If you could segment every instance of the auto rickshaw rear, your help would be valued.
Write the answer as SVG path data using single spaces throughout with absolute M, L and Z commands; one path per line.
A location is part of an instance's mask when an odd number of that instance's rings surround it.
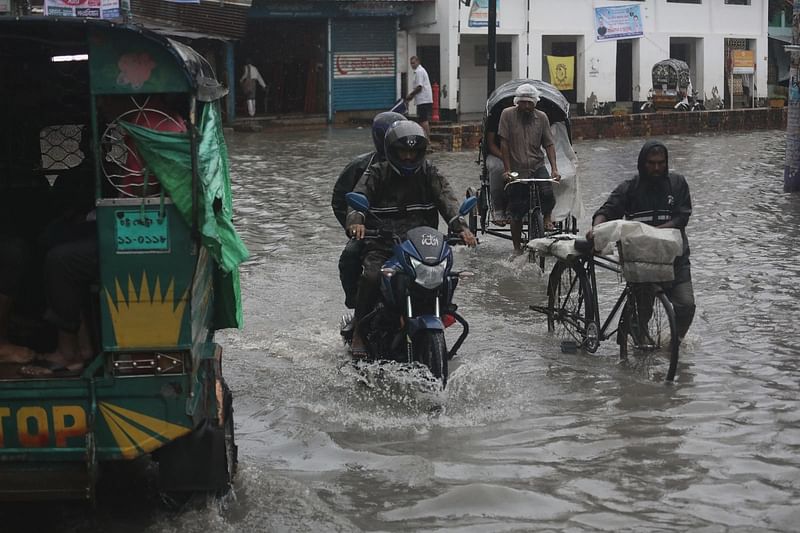
M 236 464 L 231 393 L 222 375 L 222 348 L 213 341 L 215 330 L 241 325 L 238 266 L 248 255 L 233 226 L 230 181 L 218 100 L 226 94 L 206 62 L 191 48 L 139 27 L 87 20 L 32 18 L 0 18 L 0 172 L 0 242 L 18 243 L 25 251 L 26 268 L 9 308 L 8 341 L 41 354 L 61 351 L 64 335 L 75 334 L 84 355 L 79 364 L 56 365 L 45 356 L 32 361 L 0 360 L 0 499 L 94 498 L 96 482 L 104 464 L 151 455 L 158 463 L 162 489 L 180 491 L 225 491 L 230 485 Z M 63 297 L 53 279 L 72 279 L 73 271 L 51 272 L 72 263 L 72 252 L 96 265 L 75 278 L 80 327 L 77 334 L 52 319 L 53 301 Z M 78 219 L 85 248 L 78 247 L 66 214 Z M 54 249 L 67 252 L 52 261 Z

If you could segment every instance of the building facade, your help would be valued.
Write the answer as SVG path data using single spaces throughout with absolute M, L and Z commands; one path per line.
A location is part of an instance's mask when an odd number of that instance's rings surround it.
M 497 85 L 514 78 L 526 77 L 551 81 L 546 56 L 574 57 L 574 88 L 563 92 L 580 109 L 591 98 L 606 102 L 633 102 L 632 107 L 645 100 L 652 85 L 651 67 L 661 60 L 671 58 L 682 59 L 689 65 L 693 87 L 701 98 L 710 99 L 713 91 L 729 105 L 744 106 L 767 96 L 768 30 L 768 0 L 497 0 Z M 434 56 L 437 61 L 430 78 L 441 86 L 441 107 L 443 117 L 482 113 L 487 95 L 486 78 L 487 0 L 438 0 L 434 6 L 420 6 L 401 26 L 398 49 L 406 49 L 407 55 L 419 55 L 425 65 L 425 57 Z M 745 50 L 752 61 L 751 74 L 733 74 L 733 50 Z M 605 28 L 603 21 L 611 12 L 631 16 L 627 27 L 613 36 L 614 27 Z

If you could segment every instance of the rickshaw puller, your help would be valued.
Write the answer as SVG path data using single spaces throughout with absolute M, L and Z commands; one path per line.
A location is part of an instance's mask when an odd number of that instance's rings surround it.
M 501 114 L 498 134 L 501 139 L 501 152 L 503 157 L 504 175 L 508 180 L 511 171 L 516 171 L 524 178 L 531 175 L 535 178 L 550 178 L 542 154 L 543 147 L 552 170 L 552 179 L 558 181 L 561 177 L 558 171 L 554 140 L 547 115 L 543 112 L 535 109 L 541 95 L 534 86 L 526 83 L 519 86 L 515 91 L 514 106 L 506 109 Z M 521 239 L 523 219 L 530 207 L 528 203 L 529 195 L 527 187 L 512 187 L 507 189 L 509 214 L 511 218 L 511 236 L 515 251 L 521 252 L 522 247 Z M 549 183 L 541 183 L 539 190 L 545 229 L 551 229 L 552 225 L 551 216 L 555 203 L 552 187 Z

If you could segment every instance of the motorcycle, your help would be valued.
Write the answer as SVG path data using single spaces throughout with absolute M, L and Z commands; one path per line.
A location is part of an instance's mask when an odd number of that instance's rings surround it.
M 451 233 L 446 236 L 433 227 L 421 226 L 407 232 L 405 240 L 386 230 L 367 230 L 365 237 L 391 239 L 394 244 L 394 252 L 381 269 L 379 302 L 362 318 L 360 327 L 369 355 L 367 362 L 394 361 L 410 365 L 423 365 L 444 389 L 448 376 L 448 361 L 454 357 L 468 335 L 469 329 L 468 323 L 457 311 L 457 305 L 453 303 L 453 296 L 460 278 L 470 274 L 452 271 L 453 263 L 452 244 L 464 244 L 462 238 Z M 378 217 L 370 211 L 369 201 L 363 194 L 350 192 L 346 196 L 348 206 L 379 221 Z M 462 327 L 462 333 L 448 352 L 444 329 L 458 322 Z M 345 343 L 350 346 L 352 339 L 352 316 L 345 316 L 342 320 L 341 334 Z M 461 217 L 471 212 L 477 203 L 477 197 L 468 197 L 458 210 Z
M 692 91 L 691 97 L 688 96 L 688 94 L 684 94 L 683 99 L 677 103 L 674 107 L 675 110 L 682 111 L 704 111 L 705 107 L 702 100 L 698 100 L 698 95 L 697 91 Z

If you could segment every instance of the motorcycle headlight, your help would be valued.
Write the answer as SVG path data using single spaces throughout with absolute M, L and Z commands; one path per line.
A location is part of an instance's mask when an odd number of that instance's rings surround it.
M 410 262 L 415 271 L 415 282 L 425 288 L 431 290 L 436 288 L 442 284 L 447 263 L 447 258 L 436 265 L 431 266 L 423 263 L 410 256 Z

